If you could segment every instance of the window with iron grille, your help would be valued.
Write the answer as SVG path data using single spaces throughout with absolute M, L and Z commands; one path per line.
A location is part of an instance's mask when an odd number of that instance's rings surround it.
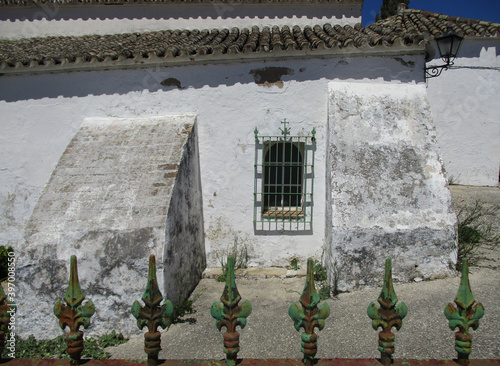
M 315 129 L 307 136 L 290 136 L 290 128 L 286 127 L 288 123 L 286 119 L 282 122 L 285 128 L 280 128 L 282 135 L 270 136 L 263 136 L 255 129 L 256 148 L 255 157 L 254 212 L 254 224 L 256 230 L 303 231 L 312 230 L 313 196 L 314 166 L 315 138 Z

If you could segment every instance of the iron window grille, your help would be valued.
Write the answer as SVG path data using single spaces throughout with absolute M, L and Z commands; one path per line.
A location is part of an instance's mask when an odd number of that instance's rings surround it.
M 313 210 L 313 195 L 315 140 L 315 128 L 308 136 L 289 136 L 290 129 L 286 120 L 281 122 L 285 126 L 281 129 L 281 135 L 273 136 L 261 136 L 256 128 L 254 132 L 256 149 L 255 154 L 254 174 L 255 178 L 254 189 L 254 225 L 256 230 L 300 231 L 312 230 Z

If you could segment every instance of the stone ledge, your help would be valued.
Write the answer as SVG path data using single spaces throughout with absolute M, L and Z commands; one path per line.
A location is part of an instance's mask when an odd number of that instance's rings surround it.
M 235 272 L 236 277 L 255 278 L 281 278 L 302 277 L 306 277 L 306 268 L 301 268 L 296 271 L 282 267 L 271 267 L 269 268 L 255 268 L 237 269 Z M 210 278 L 214 279 L 221 275 L 222 275 L 222 268 L 218 267 L 206 268 L 203 274 L 203 278 Z

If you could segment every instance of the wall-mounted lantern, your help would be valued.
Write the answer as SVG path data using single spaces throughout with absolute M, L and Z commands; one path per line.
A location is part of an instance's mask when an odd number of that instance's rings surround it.
M 424 68 L 425 72 L 425 77 L 426 79 L 439 76 L 443 70 L 447 69 L 454 64 L 454 60 L 456 57 L 460 48 L 463 38 L 451 30 L 448 30 L 440 36 L 435 39 L 437 44 L 438 50 L 441 58 L 445 63 L 444 65 L 434 66 Z

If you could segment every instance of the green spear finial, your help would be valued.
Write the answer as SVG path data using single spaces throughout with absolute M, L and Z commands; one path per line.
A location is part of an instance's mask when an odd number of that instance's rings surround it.
M 226 331 L 223 335 L 224 343 L 224 351 L 226 354 L 226 362 L 228 366 L 236 366 L 237 354 L 239 351 L 239 333 L 235 330 L 238 325 L 243 329 L 247 322 L 246 318 L 251 314 L 252 309 L 250 304 L 246 299 L 241 305 L 238 305 L 241 298 L 235 283 L 234 262 L 234 257 L 229 256 L 227 260 L 226 282 L 221 299 L 223 306 L 215 301 L 211 307 L 211 314 L 216 320 L 216 326 L 220 332 L 222 327 L 226 327 Z
M 462 267 L 462 273 L 461 282 L 456 297 L 454 301 L 457 307 L 450 303 L 446 306 L 444 313 L 449 322 L 449 326 L 451 330 L 459 329 L 455 334 L 455 349 L 458 354 L 458 363 L 465 366 L 469 364 L 468 359 L 472 349 L 472 335 L 469 328 L 476 330 L 479 326 L 479 320 L 484 316 L 484 308 L 482 304 L 478 302 L 474 307 L 475 300 L 470 288 L 468 273 L 468 261 L 465 260 Z
M 161 349 L 161 334 L 157 329 L 159 326 L 165 329 L 169 327 L 171 323 L 170 318 L 173 312 L 173 305 L 170 300 L 166 300 L 163 305 L 159 306 L 163 298 L 157 282 L 156 273 L 155 256 L 151 255 L 149 259 L 149 264 L 148 279 L 145 292 L 142 297 L 145 305 L 144 307 L 136 300 L 132 306 L 132 314 L 137 320 L 137 325 L 139 329 L 148 328 L 148 332 L 145 333 L 145 345 L 144 349 L 148 356 L 148 365 L 155 366 L 158 361 L 158 356 Z
M 289 316 L 293 319 L 295 330 L 300 331 L 301 326 L 305 331 L 301 336 L 301 350 L 304 354 L 303 362 L 309 366 L 313 365 L 315 356 L 317 352 L 317 343 L 318 335 L 314 333 L 314 328 L 318 328 L 321 332 L 325 324 L 325 319 L 329 317 L 330 313 L 330 309 L 328 304 L 324 303 L 318 306 L 320 301 L 320 297 L 316 290 L 314 280 L 314 260 L 309 258 L 307 264 L 307 270 L 306 283 L 302 294 L 300 298 L 300 302 L 291 304 L 289 308 Z
M 372 320 L 372 326 L 376 331 L 379 327 L 383 329 L 379 334 L 379 350 L 381 354 L 381 363 L 389 366 L 392 362 L 392 355 L 394 352 L 394 341 L 395 337 L 392 331 L 392 326 L 399 330 L 402 325 L 402 320 L 407 314 L 408 310 L 406 304 L 403 302 L 396 306 L 398 299 L 394 290 L 392 280 L 392 268 L 391 259 L 387 257 L 385 264 L 385 270 L 383 287 L 378 299 L 380 307 L 371 302 L 367 310 L 367 314 Z
M 69 326 L 70 331 L 66 336 L 66 340 L 69 354 L 71 358 L 71 364 L 79 364 L 83 348 L 83 332 L 78 330 L 82 326 L 86 329 L 90 324 L 90 317 L 94 314 L 95 310 L 94 305 L 90 299 L 82 307 L 82 303 L 85 298 L 79 283 L 77 265 L 77 257 L 73 254 L 70 259 L 70 275 L 68 287 L 64 297 L 65 305 L 61 302 L 57 301 L 54 307 L 54 313 L 59 319 L 59 324 L 62 330 Z

